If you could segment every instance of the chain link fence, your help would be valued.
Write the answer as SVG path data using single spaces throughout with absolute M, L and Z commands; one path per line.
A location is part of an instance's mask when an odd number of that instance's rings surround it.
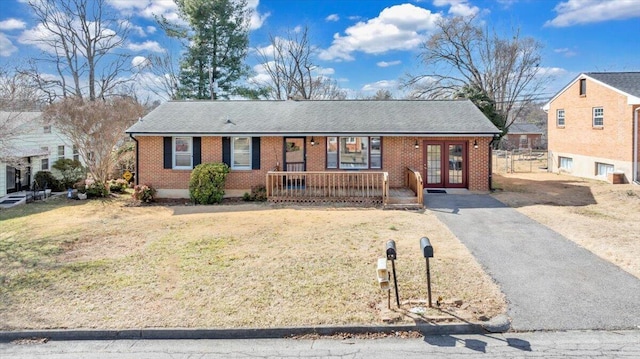
M 492 156 L 492 171 L 495 173 L 520 173 L 543 172 L 547 172 L 548 160 L 548 152 L 545 150 L 517 149 L 515 150 L 494 150 Z

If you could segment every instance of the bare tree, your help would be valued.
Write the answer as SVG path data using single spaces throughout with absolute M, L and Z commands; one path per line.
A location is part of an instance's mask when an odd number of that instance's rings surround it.
M 42 94 L 38 89 L 38 85 L 36 81 L 19 69 L 15 70 L 11 70 L 8 66 L 4 65 L 0 67 L 0 110 L 5 111 L 37 110 L 41 106 L 43 101 Z
M 160 55 L 151 54 L 147 57 L 147 61 L 144 65 L 144 70 L 151 74 L 152 78 L 146 78 L 145 85 L 148 90 L 165 100 L 174 100 L 178 98 L 178 85 L 179 87 L 178 71 L 175 66 L 175 61 L 172 54 L 168 51 L 166 51 Z
M 549 78 L 543 75 L 539 68 L 541 60 L 540 52 L 542 45 L 533 38 L 521 38 L 518 30 L 502 38 L 496 31 L 489 32 L 474 24 L 475 17 L 441 19 L 437 24 L 439 30 L 424 43 L 421 59 L 428 72 L 417 76 L 410 76 L 405 85 L 413 89 L 413 97 L 440 98 L 453 98 L 465 92 L 465 88 L 478 92 L 492 102 L 498 115 L 494 119 L 494 124 L 506 133 L 524 105 L 536 99 Z
M 271 99 L 283 100 L 291 98 L 308 100 L 329 99 L 346 99 L 346 92 L 340 89 L 337 82 L 325 76 L 317 74 L 317 67 L 312 61 L 314 50 L 310 43 L 307 26 L 299 32 L 288 31 L 286 39 L 270 35 L 270 46 L 265 49 L 259 49 L 258 53 L 264 69 L 269 77 L 269 82 L 258 84 L 267 88 Z
M 86 96 L 85 89 L 88 88 L 88 98 L 92 101 L 98 98 L 104 98 L 107 94 L 121 83 L 129 79 L 120 75 L 127 70 L 129 55 L 117 52 L 125 44 L 129 31 L 129 21 L 118 19 L 117 15 L 109 11 L 106 5 L 106 0 L 29 0 L 29 5 L 39 23 L 37 29 L 42 32 L 40 38 L 31 40 L 43 50 L 45 57 L 34 62 L 30 72 L 40 85 L 50 91 L 54 88 L 57 96 L 67 97 L 72 96 L 80 98 Z M 57 75 L 55 79 L 47 78 L 43 76 L 39 66 L 43 64 L 52 65 Z
M 133 99 L 125 97 L 114 97 L 100 101 L 86 101 L 80 98 L 67 98 L 48 107 L 44 114 L 45 120 L 55 121 L 61 132 L 68 137 L 79 150 L 79 154 L 86 165 L 89 172 L 96 181 L 106 184 L 118 160 L 115 150 L 123 139 L 123 132 L 144 114 L 144 108 Z

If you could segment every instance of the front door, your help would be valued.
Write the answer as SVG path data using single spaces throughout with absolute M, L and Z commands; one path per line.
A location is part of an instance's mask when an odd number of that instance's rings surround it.
M 424 160 L 424 169 L 425 187 L 430 188 L 467 188 L 467 146 L 466 142 L 450 141 L 424 141 L 424 152 L 423 156 Z
M 291 172 L 302 172 L 306 171 L 305 137 L 286 137 L 284 140 L 284 171 Z M 303 176 L 287 175 L 287 185 L 292 186 L 304 186 L 304 181 Z

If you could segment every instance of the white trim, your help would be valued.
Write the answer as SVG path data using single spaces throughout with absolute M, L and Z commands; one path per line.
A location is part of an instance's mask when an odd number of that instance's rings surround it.
M 581 79 L 585 79 L 587 78 L 604 87 L 612 90 L 622 95 L 627 97 L 627 105 L 633 105 L 640 104 L 640 98 L 632 95 L 617 88 L 602 82 L 584 73 L 582 73 L 569 83 L 569 84 L 563 88 L 554 96 L 542 107 L 544 111 L 548 111 L 550 108 L 550 104 L 554 101 L 561 95 L 565 92 L 576 82 Z
M 183 136 L 176 136 L 172 138 L 172 169 L 181 170 L 189 170 L 193 169 L 193 137 Z M 176 138 L 188 139 L 189 143 L 189 151 L 180 151 L 180 153 L 185 154 L 189 154 L 190 158 L 190 162 L 189 166 L 180 166 L 176 165 L 176 156 L 178 152 L 176 149 Z
M 252 142 L 253 142 L 252 137 L 246 136 L 238 136 L 236 137 L 231 137 L 230 155 L 231 165 L 231 170 L 252 170 L 252 159 L 253 155 Z M 235 143 L 236 139 L 242 139 L 247 138 L 249 147 L 248 149 L 249 161 L 248 165 L 244 165 L 238 166 L 235 165 Z

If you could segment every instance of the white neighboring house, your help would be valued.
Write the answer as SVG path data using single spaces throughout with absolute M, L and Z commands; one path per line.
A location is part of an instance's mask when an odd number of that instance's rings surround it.
M 60 158 L 78 159 L 82 162 L 76 147 L 72 143 L 70 139 L 59 132 L 54 125 L 46 123 L 42 117 L 42 112 L 10 112 L 0 111 L 0 123 L 10 123 L 16 134 L 9 139 L 1 138 L 2 144 L 0 148 L 0 197 L 10 193 L 28 189 L 32 187 L 35 173 L 42 170 L 51 171 L 53 163 Z

